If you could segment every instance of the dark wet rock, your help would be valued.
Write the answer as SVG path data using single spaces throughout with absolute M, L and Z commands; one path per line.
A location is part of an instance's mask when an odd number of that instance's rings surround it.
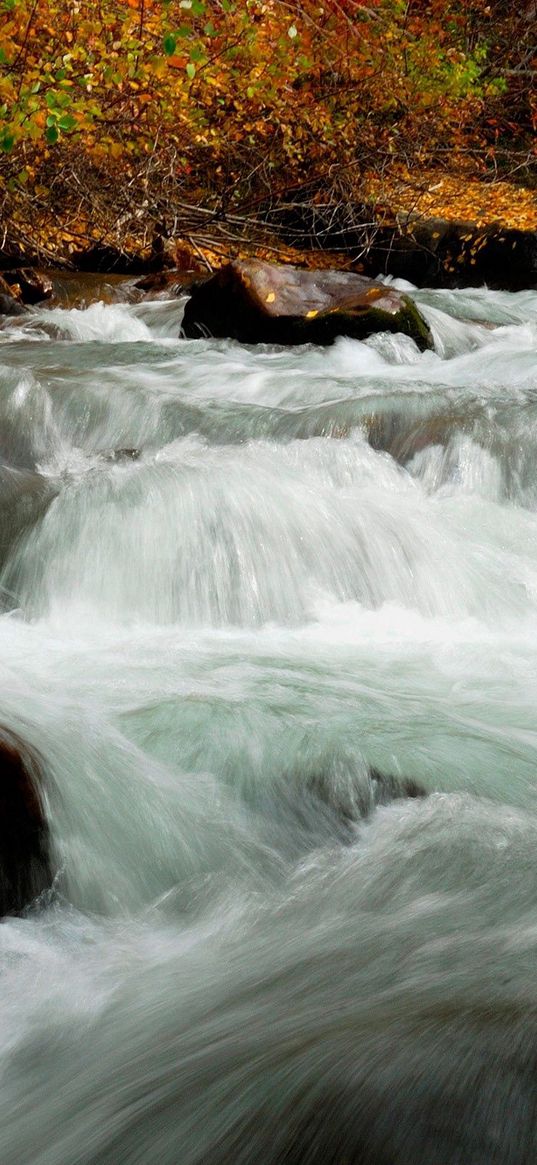
M 25 308 L 10 295 L 0 292 L 0 315 L 13 317 L 20 316 L 25 314 Z
M 199 280 L 200 270 L 172 270 L 168 269 L 148 274 L 134 284 L 136 289 L 144 292 L 147 298 L 178 297 L 186 292 L 192 287 L 193 283 Z
M 177 272 L 171 272 L 168 270 L 161 270 L 159 271 L 150 273 L 137 280 L 135 284 L 136 289 L 148 293 L 157 293 L 170 289 L 173 295 L 173 290 L 179 282 L 179 277 Z
M 0 567 L 2 567 L 19 537 L 43 515 L 56 492 L 52 484 L 40 475 L 31 471 L 16 469 L 0 464 Z M 5 608 L 5 593 L 0 589 L 0 607 Z
M 51 887 L 53 878 L 49 844 L 49 831 L 43 806 L 41 765 L 36 755 L 13 734 L 4 728 L 0 728 L 0 916 L 18 914 L 42 893 Z
M 484 284 L 493 289 L 515 291 L 537 287 L 537 232 L 503 228 L 497 223 L 482 228 L 474 223 L 415 218 L 398 224 L 397 228 L 380 229 L 373 239 L 367 255 L 367 269 L 407 279 L 416 284 L 438 287 L 480 286 Z
M 330 344 L 340 335 L 361 339 L 379 331 L 402 332 L 412 337 L 422 350 L 432 345 L 428 327 L 411 299 L 400 292 L 362 276 L 350 272 L 304 270 L 289 266 L 280 266 L 260 261 L 236 261 L 225 266 L 209 279 L 195 286 L 186 307 L 183 322 L 183 334 L 190 339 L 209 335 L 251 343 L 303 344 Z
M 27 305 L 33 305 L 51 298 L 53 294 L 53 286 L 51 278 L 45 273 L 33 268 L 17 268 L 3 273 L 3 277 L 18 300 Z
M 161 266 L 161 260 L 153 254 L 146 258 L 139 254 L 125 251 L 106 244 L 96 243 L 70 256 L 74 266 L 78 271 L 123 275 L 143 275 Z
M 26 310 L 7 281 L 0 275 L 0 315 L 11 316 L 17 316 L 24 315 Z

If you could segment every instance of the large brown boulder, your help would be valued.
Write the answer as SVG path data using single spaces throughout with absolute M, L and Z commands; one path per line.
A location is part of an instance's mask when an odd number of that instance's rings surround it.
M 4 728 L 0 728 L 0 917 L 19 913 L 51 885 L 53 876 L 49 848 L 49 833 L 42 802 L 40 765 L 36 756 L 13 734 Z
M 182 329 L 184 337 L 197 338 L 208 336 L 233 339 L 247 343 L 305 344 L 330 344 L 340 335 L 361 339 L 377 331 L 402 332 L 412 337 L 422 350 L 431 346 L 430 332 L 426 323 L 409 297 L 390 287 L 351 272 L 300 269 L 255 260 L 233 262 L 223 267 L 208 280 L 195 286 L 185 309 Z

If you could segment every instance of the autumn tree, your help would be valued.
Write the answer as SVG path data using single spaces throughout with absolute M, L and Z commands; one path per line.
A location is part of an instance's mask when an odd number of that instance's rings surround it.
M 400 160 L 421 166 L 463 149 L 494 161 L 506 131 L 531 155 L 530 133 L 535 115 L 535 47 L 533 39 L 535 0 L 516 12 L 503 0 L 361 0 L 69 0 L 0 0 L 0 150 L 4 183 L 57 210 L 80 207 L 77 226 L 109 198 L 121 230 L 121 215 L 137 214 L 147 210 L 159 217 L 179 199 L 226 216 L 241 207 L 252 214 L 296 185 L 313 190 L 345 185 L 357 196 L 365 175 Z M 506 91 L 513 101 L 509 118 L 500 112 Z

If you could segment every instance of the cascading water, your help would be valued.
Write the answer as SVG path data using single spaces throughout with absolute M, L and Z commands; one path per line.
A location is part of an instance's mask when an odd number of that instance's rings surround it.
M 276 349 L 177 339 L 182 307 L 177 301 L 41 310 L 6 324 L 0 334 L 0 721 L 42 756 L 56 876 L 54 888 L 25 915 L 1 925 L 0 1126 L 1 1165 L 509 1165 L 535 1165 L 537 1146 L 537 293 L 413 292 L 434 332 L 436 351 L 420 354 L 407 337 L 380 334 L 364 343 L 341 339 L 331 349 Z

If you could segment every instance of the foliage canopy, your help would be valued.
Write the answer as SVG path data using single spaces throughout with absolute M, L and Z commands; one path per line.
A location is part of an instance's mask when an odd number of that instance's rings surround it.
M 357 175 L 397 160 L 425 163 L 454 151 L 477 150 L 494 166 L 503 146 L 518 138 L 531 151 L 531 136 L 537 125 L 535 16 L 533 0 L 515 12 L 507 0 L 281 0 L 0 0 L 0 154 L 8 161 L 9 183 L 45 190 L 47 162 L 59 165 L 63 156 L 83 153 L 93 164 L 128 175 L 166 175 L 197 199 L 256 196 L 332 176 L 343 161 Z

